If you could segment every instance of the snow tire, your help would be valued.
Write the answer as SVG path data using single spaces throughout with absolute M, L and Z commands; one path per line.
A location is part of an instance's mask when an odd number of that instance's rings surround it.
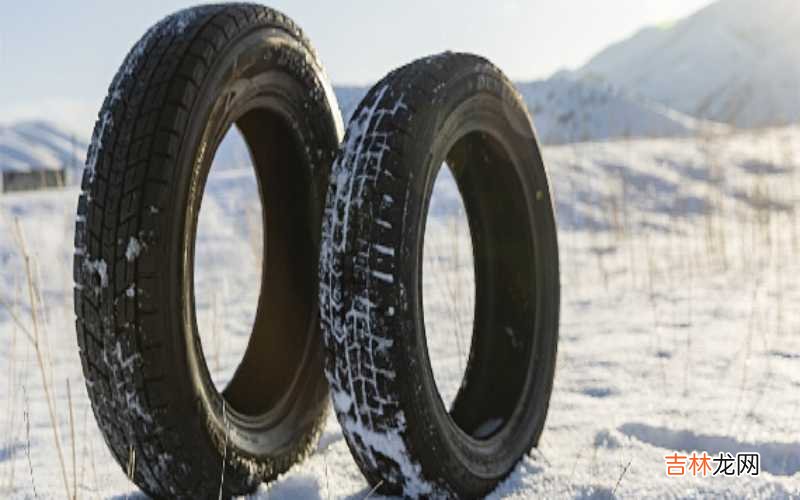
M 416 61 L 390 73 L 370 90 L 353 115 L 332 170 L 323 224 L 320 265 L 320 314 L 327 355 L 326 374 L 331 385 L 334 407 L 352 455 L 369 482 L 381 493 L 434 498 L 477 498 L 490 492 L 537 443 L 544 425 L 554 376 L 558 330 L 560 292 L 555 217 L 547 175 L 526 106 L 508 79 L 490 62 L 474 55 L 446 53 Z M 445 161 L 451 167 L 466 209 L 473 247 L 476 288 L 475 317 L 471 351 L 462 385 L 449 411 L 438 394 L 428 356 L 422 301 L 422 248 L 427 212 L 436 175 Z
M 74 297 L 78 343 L 88 392 L 98 425 L 113 455 L 131 479 L 149 496 L 170 498 L 206 498 L 244 494 L 279 475 L 312 451 L 325 424 L 329 402 L 316 300 L 319 233 L 329 170 L 343 132 L 337 103 L 314 49 L 291 19 L 271 9 L 251 4 L 204 5 L 174 13 L 151 28 L 129 53 L 111 85 L 95 126 L 83 177 L 75 230 Z M 258 309 L 248 349 L 230 384 L 221 393 L 212 384 L 198 335 L 194 308 L 193 275 L 194 241 L 203 188 L 218 144 L 234 124 L 248 143 L 259 184 L 264 220 L 264 266 Z

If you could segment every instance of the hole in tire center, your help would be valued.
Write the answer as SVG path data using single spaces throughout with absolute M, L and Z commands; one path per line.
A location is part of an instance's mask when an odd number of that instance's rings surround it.
M 211 201 L 200 208 L 200 219 L 195 248 L 195 312 L 206 370 L 218 393 L 228 402 L 236 417 L 246 417 L 252 425 L 270 426 L 284 418 L 299 399 L 308 396 L 306 379 L 316 371 L 309 365 L 314 359 L 317 342 L 314 303 L 318 254 L 315 239 L 320 224 L 314 208 L 313 166 L 301 137 L 288 116 L 266 108 L 255 108 L 242 115 L 217 149 L 204 192 Z M 230 143 L 238 153 L 226 155 Z M 214 292 L 222 296 L 214 306 Z M 202 214 L 208 208 L 211 215 Z
M 475 295 L 474 269 L 472 245 L 469 225 L 463 201 L 449 166 L 443 163 L 435 181 L 425 226 L 422 266 L 422 291 L 425 332 L 429 359 L 436 386 L 445 408 L 450 409 L 464 377 L 471 346 L 473 331 Z
M 490 440 L 510 435 L 503 430 L 522 421 L 513 416 L 530 409 L 532 389 L 547 380 L 535 378 L 534 370 L 539 366 L 532 354 L 536 339 L 537 283 L 536 269 L 538 265 L 533 229 L 535 222 L 530 204 L 529 185 L 508 146 L 485 132 L 468 132 L 459 138 L 446 155 L 447 169 L 442 169 L 430 205 L 430 216 L 426 221 L 434 230 L 426 232 L 423 250 L 422 276 L 419 282 L 428 286 L 428 294 L 422 291 L 423 310 L 432 368 L 440 395 L 448 408 L 451 422 L 473 440 Z M 463 375 L 442 354 L 456 349 L 457 367 L 467 366 Z M 437 250 L 427 250 L 436 240 L 445 241 Z M 449 234 L 436 221 L 449 221 L 450 228 Z M 432 264 L 456 270 L 438 273 Z M 432 299 L 438 296 L 441 304 L 436 312 Z M 444 209 L 440 209 L 442 197 L 446 200 Z M 457 205 L 458 210 L 446 209 Z
M 197 325 L 207 366 L 216 390 L 222 393 L 231 381 L 247 349 L 255 321 L 261 286 L 264 230 L 261 203 L 255 170 L 243 136 L 236 126 L 232 126 L 227 132 L 214 157 L 206 183 L 199 215 L 195 244 L 194 269 L 194 293 Z

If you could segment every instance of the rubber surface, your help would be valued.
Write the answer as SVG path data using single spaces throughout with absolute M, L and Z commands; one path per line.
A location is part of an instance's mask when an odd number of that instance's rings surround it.
M 545 422 L 555 368 L 560 292 L 555 218 L 548 180 L 532 125 L 521 98 L 507 78 L 487 60 L 468 54 L 446 53 L 413 62 L 394 71 L 373 87 L 354 113 L 332 171 L 324 220 L 320 270 L 320 312 L 327 353 L 326 372 L 331 385 L 334 407 L 353 456 L 370 483 L 381 493 L 418 497 L 480 497 L 491 491 L 538 441 Z M 471 350 L 464 379 L 452 407 L 447 409 L 438 394 L 428 358 L 422 302 L 422 252 L 427 211 L 436 174 L 445 162 L 451 168 L 466 208 L 473 247 L 476 287 L 475 318 Z
M 338 106 L 314 50 L 293 21 L 272 9 L 248 4 L 205 5 L 175 13 L 157 24 L 134 46 L 114 78 L 98 118 L 88 155 L 77 212 L 74 267 L 76 327 L 83 369 L 96 420 L 114 456 L 132 480 L 151 496 L 197 498 L 244 494 L 281 473 L 312 451 L 325 422 L 328 391 L 323 369 L 316 301 L 319 229 L 330 165 L 342 134 Z M 220 394 L 211 382 L 196 327 L 193 282 L 194 237 L 205 182 L 217 145 L 231 126 L 237 126 L 249 145 L 262 198 L 266 254 L 259 306 L 248 350 L 231 384 Z

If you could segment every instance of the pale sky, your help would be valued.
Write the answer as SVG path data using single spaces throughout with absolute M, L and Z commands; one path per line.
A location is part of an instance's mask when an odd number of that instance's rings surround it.
M 611 43 L 625 38 L 644 26 L 669 22 L 686 16 L 709 4 L 710 0 L 464 0 L 348 1 L 275 0 L 268 3 L 292 17 L 304 30 L 318 50 L 332 82 L 370 84 L 395 67 L 422 56 L 446 50 L 471 51 L 489 58 L 515 80 L 544 78 L 560 69 L 578 67 Z M 0 123 L 38 115 L 83 129 L 96 113 L 110 81 L 131 45 L 155 22 L 172 11 L 197 3 L 185 0 L 0 0 Z

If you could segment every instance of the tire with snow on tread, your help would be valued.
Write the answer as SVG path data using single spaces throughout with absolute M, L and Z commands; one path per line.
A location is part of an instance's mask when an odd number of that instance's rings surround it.
M 395 70 L 370 90 L 352 117 L 332 171 L 324 218 L 320 268 L 320 313 L 327 354 L 326 369 L 337 414 L 350 450 L 368 481 L 382 493 L 418 497 L 478 497 L 490 492 L 537 442 L 544 425 L 553 381 L 557 344 L 560 294 L 556 229 L 548 179 L 531 122 L 521 98 L 506 77 L 486 60 L 472 55 L 447 53 L 417 61 Z M 422 247 L 427 211 L 436 174 L 445 160 L 453 172 L 466 209 L 473 247 L 476 294 L 472 347 L 461 387 L 449 411 L 438 394 L 428 356 L 422 302 Z
M 113 81 L 95 127 L 83 178 L 76 225 L 74 270 L 76 325 L 83 369 L 96 420 L 113 455 L 135 483 L 151 496 L 201 498 L 244 494 L 281 473 L 312 451 L 325 422 L 328 399 L 316 301 L 319 231 L 330 167 L 343 132 L 338 107 L 314 50 L 291 19 L 271 9 L 250 4 L 204 5 L 173 14 L 151 28 L 130 52 Z M 248 143 L 259 184 L 265 229 L 262 282 L 257 313 L 246 353 L 229 385 L 220 393 L 212 384 L 197 331 L 193 287 L 194 240 L 203 189 L 217 145 L 234 124 Z

